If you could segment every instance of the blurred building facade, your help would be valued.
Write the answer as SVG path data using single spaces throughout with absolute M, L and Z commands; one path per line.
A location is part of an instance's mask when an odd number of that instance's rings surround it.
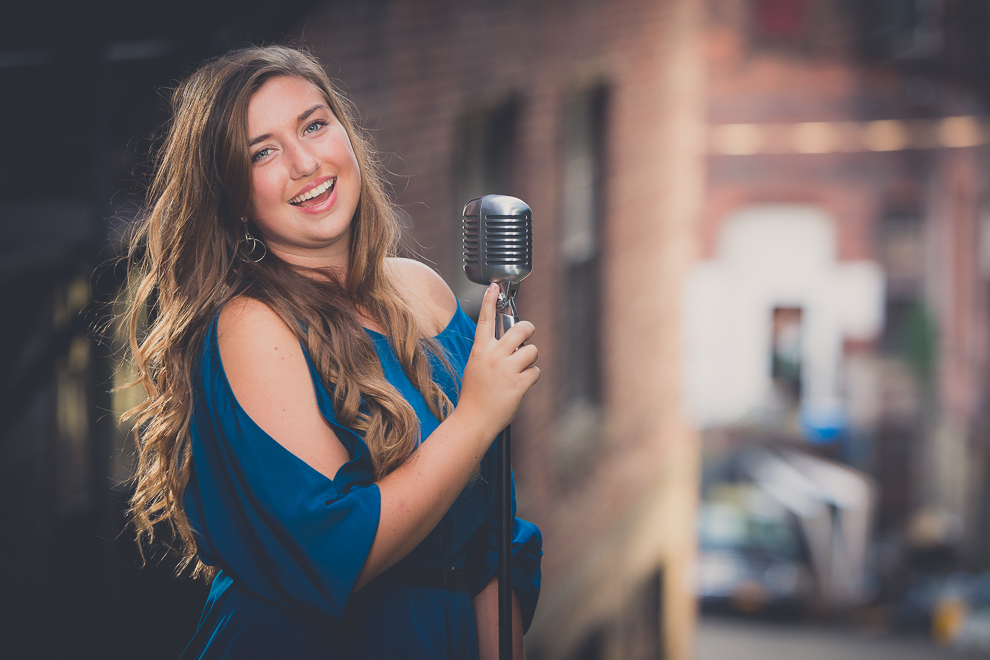
M 709 145 L 705 207 L 699 227 L 700 257 L 686 284 L 685 395 L 693 420 L 706 431 L 709 449 L 789 440 L 867 471 L 879 488 L 877 533 L 909 554 L 941 545 L 955 554 L 953 566 L 985 567 L 987 560 L 987 304 L 987 95 L 981 75 L 990 56 L 987 4 L 962 0 L 854 3 L 807 0 L 711 0 L 708 4 L 707 40 Z
M 693 254 L 694 228 L 701 201 L 704 139 L 703 123 L 702 3 L 691 1 L 457 3 L 451 2 L 328 3 L 305 20 L 305 38 L 326 62 L 339 62 L 339 76 L 374 135 L 396 178 L 399 205 L 408 218 L 416 250 L 438 268 L 469 310 L 479 299 L 461 272 L 460 212 L 466 200 L 489 191 L 522 197 L 534 210 L 534 273 L 520 286 L 520 313 L 537 324 L 543 376 L 513 423 L 513 455 L 520 514 L 538 523 L 544 533 L 543 594 L 526 647 L 533 658 L 691 658 L 694 604 L 684 579 L 693 551 L 693 513 L 697 487 L 697 446 L 681 412 L 678 365 L 680 282 Z

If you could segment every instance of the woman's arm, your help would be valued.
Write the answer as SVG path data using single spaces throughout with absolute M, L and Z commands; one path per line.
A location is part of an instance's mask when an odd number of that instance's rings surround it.
M 320 411 L 308 365 L 298 338 L 267 305 L 250 298 L 237 298 L 227 303 L 221 311 L 218 321 L 218 341 L 223 370 L 238 403 L 257 425 L 280 444 L 332 481 L 341 466 L 351 458 Z
M 535 365 L 538 353 L 532 344 L 521 346 L 536 331 L 531 323 L 524 321 L 514 325 L 499 341 L 494 338 L 495 306 L 498 288 L 494 285 L 485 293 L 473 347 L 462 380 L 458 404 L 452 414 L 430 435 L 429 442 L 422 444 L 403 465 L 377 482 L 381 493 L 381 516 L 377 533 L 363 570 L 355 587 L 355 591 L 400 560 L 421 542 L 440 521 L 475 471 L 482 458 L 500 430 L 509 424 L 526 392 L 539 378 L 539 370 Z
M 492 578 L 482 591 L 472 598 L 478 638 L 479 652 L 479 660 L 497 660 L 499 656 L 498 595 L 498 578 Z M 513 656 L 514 660 L 524 660 L 523 625 L 519 601 L 513 591 L 512 614 Z
M 510 422 L 525 392 L 539 379 L 536 348 L 531 344 L 515 349 L 530 338 L 535 330 L 530 322 L 517 323 L 500 341 L 494 338 L 495 302 L 498 290 L 486 292 L 472 352 L 466 366 L 457 408 L 402 465 L 379 481 L 381 508 L 377 532 L 355 590 L 392 566 L 414 548 L 436 526 L 466 484 L 498 432 Z M 350 457 L 320 412 L 306 361 L 295 335 L 268 306 L 251 299 L 238 299 L 226 304 L 219 317 L 219 344 L 224 370 L 236 398 L 250 417 L 270 436 L 331 480 Z

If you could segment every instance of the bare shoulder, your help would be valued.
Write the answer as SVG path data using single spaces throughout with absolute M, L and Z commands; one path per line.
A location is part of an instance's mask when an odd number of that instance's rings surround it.
M 220 312 L 218 320 L 218 342 L 222 361 L 229 380 L 235 385 L 235 395 L 237 391 L 235 380 L 242 375 L 253 376 L 250 372 L 263 370 L 262 364 L 276 357 L 281 365 L 287 360 L 296 365 L 304 361 L 297 337 L 286 325 L 274 310 L 264 303 L 251 298 L 239 297 L 227 302 Z
M 332 479 L 341 465 L 350 458 L 319 409 L 312 379 L 302 348 L 296 335 L 268 305 L 249 298 L 237 298 L 227 303 L 221 311 L 218 321 L 218 344 L 224 372 L 236 400 L 252 420 L 264 431 L 291 452 L 318 471 Z
M 258 332 L 262 332 L 267 340 L 275 337 L 290 338 L 295 343 L 295 336 L 273 309 L 264 303 L 248 297 L 238 297 L 226 303 L 220 312 L 218 320 L 218 338 L 221 344 L 229 343 L 232 338 L 238 343 L 243 340 L 250 341 L 252 337 L 258 337 Z
M 416 260 L 401 258 L 391 258 L 386 261 L 386 267 L 391 281 L 403 297 L 413 309 L 421 323 L 426 323 L 431 334 L 439 333 L 447 326 L 457 309 L 457 300 L 446 282 L 429 266 Z

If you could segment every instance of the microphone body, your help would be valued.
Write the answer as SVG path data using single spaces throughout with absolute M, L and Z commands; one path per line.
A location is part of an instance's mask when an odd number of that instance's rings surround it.
M 487 195 L 467 202 L 463 211 L 463 268 L 468 279 L 479 284 L 499 283 L 495 335 L 498 339 L 519 320 L 515 305 L 515 298 L 519 284 L 532 271 L 532 209 L 518 198 L 501 195 Z M 498 509 L 498 580 L 499 660 L 513 660 L 512 621 L 511 547 L 513 520 L 511 501 L 511 430 L 508 425 L 498 436 L 496 497 Z
M 473 282 L 486 285 L 493 283 L 499 283 L 500 292 L 497 306 L 500 312 L 496 321 L 496 336 L 500 338 L 508 328 L 518 320 L 515 308 L 515 298 L 519 283 L 532 272 L 532 211 L 528 205 L 518 198 L 502 195 L 487 195 L 471 200 L 465 205 L 463 213 L 463 266 L 465 275 Z
M 532 272 L 532 212 L 529 206 L 517 198 L 503 195 L 487 195 L 471 200 L 465 205 L 463 215 L 464 271 L 469 280 L 479 284 L 508 283 L 516 285 Z

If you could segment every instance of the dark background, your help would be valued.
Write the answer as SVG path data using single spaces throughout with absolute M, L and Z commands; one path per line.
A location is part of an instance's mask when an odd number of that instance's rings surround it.
M 0 81 L 4 155 L 0 160 L 0 225 L 5 239 L 0 247 L 0 386 L 0 473 L 1 566 L 0 656 L 9 657 L 175 658 L 194 629 L 207 589 L 203 583 L 173 577 L 174 562 L 161 552 L 141 570 L 131 530 L 125 524 L 126 473 L 112 464 L 125 464 L 111 411 L 112 344 L 93 330 L 105 326 L 124 271 L 111 265 L 120 254 L 119 236 L 141 201 L 149 165 L 148 152 L 167 117 L 170 91 L 198 62 L 240 44 L 284 39 L 285 27 L 315 3 L 307 1 L 261 2 L 180 2 L 161 3 L 105 2 L 6 3 L 1 17 Z M 58 374 L 75 380 L 89 413 L 74 425 L 86 427 L 84 447 L 66 447 L 56 431 Z M 78 338 L 88 339 L 92 351 L 74 366 L 69 354 Z M 72 294 L 73 283 L 90 283 L 94 301 Z M 66 301 L 64 310 L 50 304 L 52 298 Z

